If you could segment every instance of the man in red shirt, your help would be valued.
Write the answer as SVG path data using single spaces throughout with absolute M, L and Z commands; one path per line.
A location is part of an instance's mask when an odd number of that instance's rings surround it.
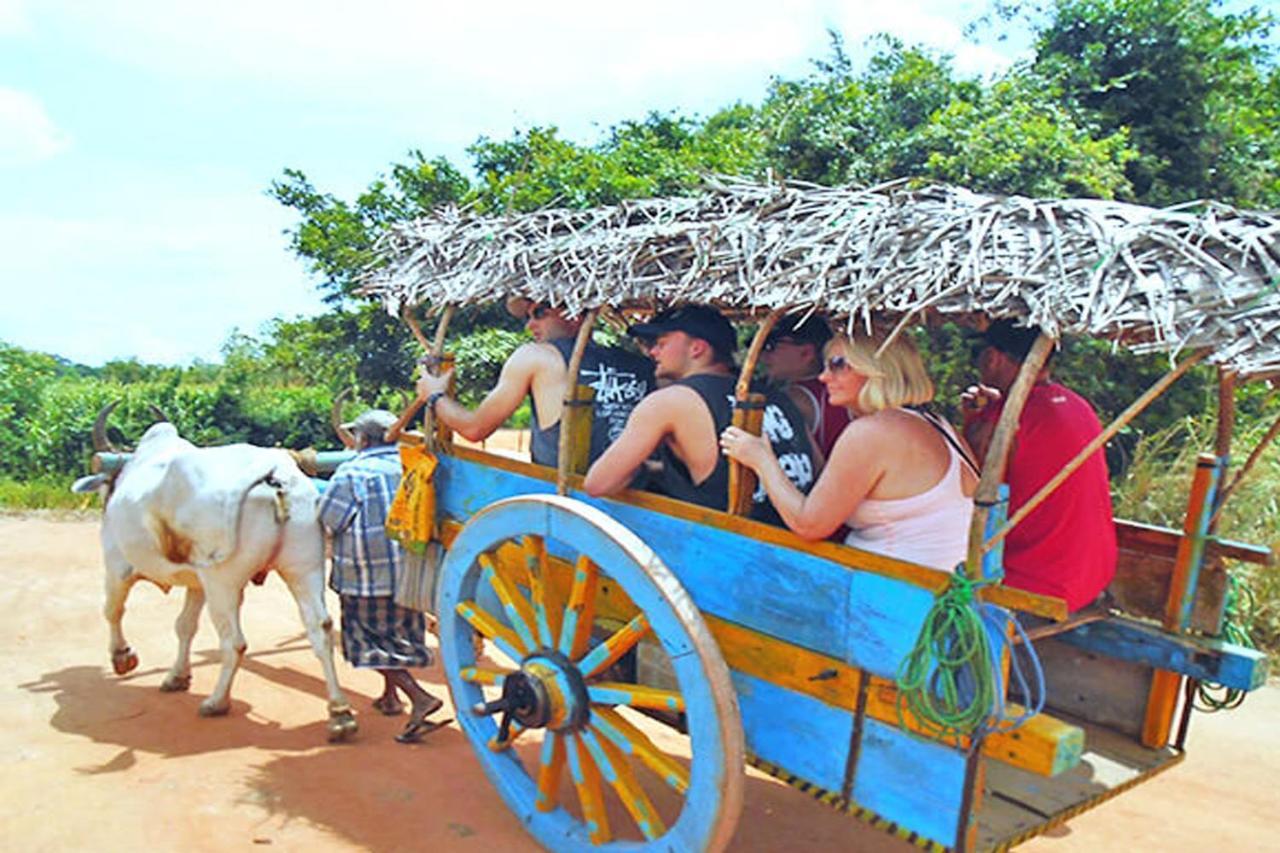
M 1115 574 L 1117 548 L 1106 461 L 1100 449 L 1009 533 L 1004 544 L 1005 583 L 1011 586 L 1064 599 L 1072 612 L 1095 601 Z M 1010 489 L 1009 514 L 1014 514 L 1102 430 L 1091 404 L 1076 393 L 1050 380 L 1047 362 L 1025 404 L 1009 457 L 1005 479 Z M 1039 332 L 1039 328 L 1019 326 L 1009 319 L 993 322 L 982 336 L 978 364 L 981 382 L 962 394 L 966 438 L 980 460 L 984 458 L 1006 395 Z

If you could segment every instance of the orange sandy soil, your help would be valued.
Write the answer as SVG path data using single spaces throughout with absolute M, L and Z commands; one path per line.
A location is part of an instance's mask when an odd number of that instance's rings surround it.
M 230 717 L 200 720 L 195 709 L 216 679 L 215 635 L 206 617 L 196 638 L 192 692 L 167 696 L 156 689 L 175 649 L 172 624 L 181 604 L 179 591 L 167 596 L 146 583 L 135 588 L 125 620 L 126 635 L 142 661 L 138 670 L 123 679 L 111 674 L 107 654 L 96 521 L 0 515 L 0 554 L 9 579 L 0 593 L 0 769 L 0 833 L 8 850 L 241 850 L 268 845 L 287 850 L 434 850 L 519 851 L 537 849 L 484 777 L 460 731 L 451 726 L 410 747 L 391 740 L 406 718 L 385 718 L 368 709 L 380 686 L 379 676 L 338 663 L 340 677 L 358 711 L 362 730 L 353 744 L 325 743 L 323 686 L 319 666 L 302 636 L 293 603 L 278 578 L 248 590 L 242 618 L 250 650 L 234 687 Z M 1272 828 L 1280 810 L 1274 781 L 1280 777 L 1280 689 L 1273 685 L 1250 698 L 1240 712 L 1195 719 L 1186 763 L 1023 848 L 1048 851 L 1278 849 Z M 913 850 L 752 771 L 733 849 L 747 851 L 848 849 Z M 421 673 L 430 690 L 446 695 L 439 667 Z

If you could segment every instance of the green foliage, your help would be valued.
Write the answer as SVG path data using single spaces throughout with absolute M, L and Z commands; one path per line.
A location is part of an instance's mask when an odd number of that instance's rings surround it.
M 0 477 L 0 508 L 7 510 L 87 510 L 100 506 L 101 502 L 97 494 L 78 494 L 69 491 L 74 478 L 68 476 L 46 477 L 31 480 Z
M 450 350 L 455 356 L 455 373 L 458 383 L 458 399 L 468 406 L 475 407 L 497 382 L 502 367 L 509 356 L 519 345 L 531 340 L 526 334 L 500 329 L 490 329 L 471 333 L 451 341 Z
M 1280 151 L 1280 99 L 1276 98 L 1274 46 L 1266 42 L 1273 20 L 1253 9 L 1239 14 L 1220 13 L 1220 0 L 1055 0 L 1038 31 L 1034 71 L 1055 86 L 1063 105 L 1095 121 L 1103 134 L 1126 130 L 1140 155 L 1127 164 L 1136 198 L 1159 206 L 1207 196 L 1255 206 L 1280 204 L 1275 173 Z

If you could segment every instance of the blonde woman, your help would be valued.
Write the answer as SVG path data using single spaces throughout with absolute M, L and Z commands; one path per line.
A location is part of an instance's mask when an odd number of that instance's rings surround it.
M 720 440 L 723 453 L 754 470 L 786 525 L 805 539 L 824 539 L 844 524 L 850 528 L 845 544 L 948 571 L 964 559 L 976 476 L 967 447 L 945 421 L 912 408 L 931 401 L 934 391 L 917 350 L 905 336 L 899 336 L 878 354 L 883 338 L 861 334 L 835 337 L 825 347 L 824 369 L 818 378 L 826 385 L 830 403 L 847 407 L 854 418 L 835 443 L 826 466 L 807 497 L 790 483 L 766 441 L 732 426 L 724 431 Z

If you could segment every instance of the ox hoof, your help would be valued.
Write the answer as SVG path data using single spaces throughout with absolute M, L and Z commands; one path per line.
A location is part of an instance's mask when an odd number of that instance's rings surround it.
M 118 650 L 112 653 L 112 664 L 115 674 L 120 675 L 125 675 L 137 668 L 140 660 L 130 647 L 126 647 Z
M 160 686 L 160 690 L 167 693 L 172 692 L 183 692 L 189 690 L 191 683 L 191 674 L 181 676 L 169 675 L 164 680 Z
M 207 699 L 199 705 L 198 712 L 199 716 L 205 718 L 224 716 L 227 714 L 230 708 L 230 702 L 226 701 L 219 703 L 215 702 L 211 699 Z
M 358 730 L 358 724 L 352 711 L 344 711 L 331 713 L 327 725 L 329 743 L 343 742 L 354 736 Z

